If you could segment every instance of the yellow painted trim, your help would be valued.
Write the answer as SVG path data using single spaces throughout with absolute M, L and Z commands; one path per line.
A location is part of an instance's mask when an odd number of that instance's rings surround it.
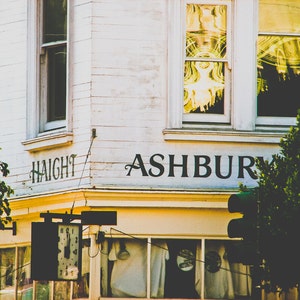
M 115 190 L 87 189 L 85 190 L 75 190 L 63 191 L 52 193 L 12 198 L 10 201 L 10 205 L 12 212 L 12 216 L 30 215 L 48 211 L 70 211 L 73 206 L 74 210 L 73 213 L 86 209 L 91 209 L 94 207 L 108 208 L 117 207 L 147 207 L 202 208 L 209 208 L 222 209 L 227 208 L 227 202 L 230 194 L 228 191 L 224 192 L 210 191 L 172 191 L 168 190 L 160 191 L 138 190 Z

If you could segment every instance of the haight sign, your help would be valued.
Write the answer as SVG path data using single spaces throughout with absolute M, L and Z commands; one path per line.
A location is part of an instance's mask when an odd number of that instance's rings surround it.
M 208 178 L 213 174 L 220 179 L 227 179 L 236 174 L 236 178 L 243 179 L 247 176 L 254 180 L 258 178 L 255 174 L 255 159 L 264 160 L 264 158 L 260 156 L 255 157 L 251 156 L 245 156 L 219 155 L 212 156 L 204 155 L 187 155 L 175 156 L 174 154 L 164 155 L 157 153 L 149 157 L 149 161 L 145 161 L 140 154 L 136 154 L 132 163 L 124 166 L 127 172 L 126 176 L 130 176 L 133 174 L 137 174 L 142 176 L 159 177 L 163 176 L 172 177 L 179 177 Z
M 32 164 L 31 177 L 32 183 L 39 183 L 44 181 L 48 181 L 57 180 L 70 177 L 74 177 L 75 173 L 74 174 L 75 168 L 75 160 L 76 154 L 73 154 L 65 156 L 58 157 L 51 159 L 51 158 L 38 161 L 33 161 Z

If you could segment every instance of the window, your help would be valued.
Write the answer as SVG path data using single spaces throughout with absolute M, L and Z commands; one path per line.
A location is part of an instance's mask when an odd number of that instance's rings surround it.
M 89 282 L 90 270 L 89 239 L 84 239 L 82 245 L 82 275 L 80 280 L 75 282 L 65 281 L 32 281 L 31 276 L 31 246 L 25 246 L 5 248 L 0 249 L 0 299 L 41 299 L 45 300 L 74 299 L 89 299 Z
M 258 117 L 279 117 L 295 118 L 297 111 L 300 106 L 299 94 L 300 90 L 300 6 L 299 0 L 286 0 L 282 1 L 266 0 L 259 0 L 259 31 L 257 47 L 257 102 L 258 100 L 257 111 Z M 265 119 L 261 120 L 266 123 L 269 120 Z
M 116 239 L 110 238 L 105 241 L 102 249 L 101 266 L 101 297 L 136 298 L 174 298 L 197 299 L 238 299 L 249 296 L 251 292 L 251 282 L 248 267 L 237 263 L 229 263 L 226 256 L 226 249 L 233 241 L 218 240 L 176 239 L 156 239 L 122 238 Z
M 229 68 L 230 38 L 229 34 L 230 16 L 230 2 L 221 2 L 213 4 L 196 3 L 187 1 L 185 8 L 185 14 L 186 18 L 185 27 L 185 50 L 184 73 L 183 121 L 189 122 L 204 121 L 229 122 L 229 110 L 230 72 Z
M 66 127 L 67 87 L 67 16 L 67 0 L 45 0 L 41 2 L 41 19 L 41 36 L 40 59 L 40 132 L 44 132 L 50 130 L 62 128 Z
M 229 130 L 237 132 L 233 137 L 237 138 L 238 132 L 273 132 L 285 130 L 296 122 L 295 117 L 300 104 L 298 95 L 300 91 L 300 17 L 300 5 L 298 0 L 256 0 L 252 1 L 236 0 L 185 0 L 175 1 L 169 0 L 169 21 L 170 25 L 168 39 L 168 75 L 169 79 L 168 94 L 168 127 L 165 131 L 166 138 L 175 139 L 168 134 L 176 134 L 180 137 L 179 129 L 201 129 L 211 131 Z M 194 130 L 189 137 L 195 136 Z M 183 138 L 188 138 L 186 133 Z

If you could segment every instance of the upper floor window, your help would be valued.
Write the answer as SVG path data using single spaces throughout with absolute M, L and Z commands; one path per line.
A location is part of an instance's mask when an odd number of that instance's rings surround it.
M 186 18 L 185 27 L 185 49 L 184 76 L 183 121 L 204 121 L 229 122 L 229 106 L 230 74 L 229 70 L 230 60 L 230 38 L 229 34 L 230 16 L 230 2 L 208 3 L 202 4 L 188 1 L 185 5 L 185 14 Z
M 283 0 L 279 1 L 269 0 L 259 0 L 259 30 L 257 46 L 257 99 L 258 103 L 257 108 L 257 113 L 258 117 L 291 117 L 295 118 L 297 111 L 300 106 L 299 94 L 300 92 L 300 4 L 298 0 Z M 269 121 L 265 118 L 263 122 Z
M 41 28 L 40 67 L 40 132 L 66 127 L 67 87 L 67 0 L 45 0 L 41 2 Z
M 276 131 L 279 125 L 283 129 L 296 123 L 295 117 L 300 106 L 298 95 L 300 91 L 300 3 L 296 0 L 256 0 L 252 1 L 236 0 L 185 0 L 175 1 L 169 0 L 169 16 L 170 20 L 168 53 L 169 61 L 169 85 L 168 128 L 192 128 L 221 129 L 242 131 L 271 130 Z

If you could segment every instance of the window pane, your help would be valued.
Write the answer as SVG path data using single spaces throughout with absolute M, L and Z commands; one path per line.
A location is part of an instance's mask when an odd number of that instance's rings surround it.
M 123 297 L 129 298 L 133 297 L 146 298 L 147 266 L 147 241 L 140 239 L 109 239 L 104 248 L 103 251 L 107 251 L 106 259 L 102 255 L 101 263 L 102 275 L 101 290 L 102 296 Z
M 44 4 L 44 33 L 43 42 L 45 43 L 58 41 L 62 41 L 66 40 L 67 24 L 67 0 L 45 0 L 43 4 Z
M 259 27 L 261 32 L 264 32 L 299 33 L 300 23 L 300 16 L 299 18 L 300 10 L 300 4 L 299 0 L 260 0 L 259 5 Z
M 33 293 L 33 286 L 31 276 L 30 266 L 31 252 L 31 248 L 32 247 L 29 246 L 25 247 L 19 247 L 18 250 L 18 261 L 19 263 L 17 271 L 18 273 L 18 297 L 23 300 L 32 299 Z
M 48 49 L 48 102 L 48 122 L 60 120 L 64 120 L 66 117 L 66 46 L 60 46 Z
M 300 19 L 300 4 L 298 0 L 259 0 L 259 35 L 257 43 L 257 116 L 288 117 L 295 117 L 300 106 L 300 100 L 298 96 L 300 91 L 300 39 L 299 35 Z
M 81 280 L 79 281 L 74 282 L 72 299 L 88 299 L 89 295 L 89 286 L 90 266 L 90 257 L 89 253 L 90 241 L 89 239 L 86 239 L 82 241 L 82 273 Z
M 185 52 L 186 56 L 184 70 L 184 114 L 195 113 L 220 114 L 224 114 L 224 98 L 225 80 L 226 44 L 227 8 L 225 5 L 211 5 L 187 4 L 186 9 L 186 44 Z
M 188 4 L 186 10 L 186 57 L 223 58 L 226 56 L 226 6 L 202 5 Z
M 198 266 L 198 261 L 200 265 L 200 261 L 196 260 L 197 254 L 200 249 L 199 243 L 195 240 L 177 239 L 170 239 L 172 240 L 167 240 L 167 242 L 169 253 L 169 260 L 167 261 L 166 270 L 165 298 L 192 298 L 199 299 L 199 291 L 197 288 L 197 283 L 201 280 L 199 279 L 200 273 Z
M 70 299 L 71 286 L 71 282 L 69 281 L 55 281 L 54 284 L 54 291 L 53 300 Z
M 35 298 L 33 299 L 42 300 L 50 300 L 50 282 L 48 281 L 37 281 L 36 284 L 35 294 Z
M 184 113 L 205 113 L 224 114 L 224 90 L 225 84 L 224 67 L 224 63 L 218 62 L 210 62 L 206 61 L 196 62 L 187 61 L 185 64 L 184 85 Z
M 15 248 L 9 248 L 5 249 L 0 249 L 0 299 L 5 297 L 10 298 L 15 294 L 15 262 Z M 11 295 L 11 297 L 7 296 Z
M 240 299 L 249 296 L 251 293 L 251 282 L 250 278 L 249 267 L 239 263 L 230 263 L 227 259 L 226 250 L 232 241 L 207 240 L 205 250 L 205 298 L 224 299 Z
M 151 272 L 151 298 L 164 298 L 165 292 L 166 265 L 169 259 L 169 255 L 168 246 L 165 240 L 159 240 L 153 239 L 151 242 L 151 264 L 150 268 Z
M 258 111 L 258 116 L 296 117 L 297 109 L 300 108 L 300 100 L 299 96 L 300 90 L 300 37 L 276 36 L 267 36 L 263 35 L 258 37 L 258 58 L 257 75 Z

